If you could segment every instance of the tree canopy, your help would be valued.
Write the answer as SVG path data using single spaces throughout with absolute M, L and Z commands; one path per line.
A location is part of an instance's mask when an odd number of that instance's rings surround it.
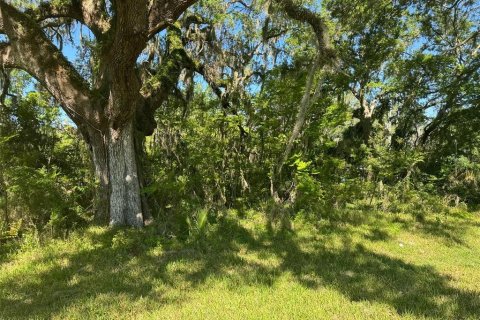
M 186 213 L 201 207 L 214 211 L 222 208 L 266 206 L 273 217 L 286 223 L 299 212 L 321 216 L 340 209 L 366 206 L 380 210 L 401 210 L 402 205 L 431 206 L 444 200 L 449 205 L 478 206 L 480 98 L 480 4 L 475 0 L 403 1 L 338 0 L 304 1 L 289 0 L 177 1 L 158 0 L 150 1 L 54 0 L 50 1 L 0 1 L 0 53 L 2 88 L 0 99 L 0 206 L 3 210 L 2 227 L 5 231 L 20 221 L 41 228 L 50 225 L 61 231 L 95 219 L 113 225 L 141 226 L 159 219 L 174 229 L 184 227 Z

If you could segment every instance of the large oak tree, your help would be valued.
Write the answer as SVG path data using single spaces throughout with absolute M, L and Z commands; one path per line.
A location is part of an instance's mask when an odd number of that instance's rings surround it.
M 111 225 L 142 226 L 149 215 L 141 194 L 142 181 L 141 166 L 138 160 L 138 133 L 142 137 L 152 134 L 155 128 L 154 113 L 165 97 L 165 87 L 160 85 L 150 86 L 142 75 L 139 58 L 155 36 L 168 27 L 175 28 L 174 23 L 197 0 L 83 0 L 29 1 L 0 1 L 0 32 L 4 39 L 0 44 L 0 62 L 3 69 L 21 69 L 29 74 L 48 90 L 75 124 L 90 148 L 97 178 L 99 182 L 99 195 L 98 208 L 99 216 L 108 217 Z M 95 54 L 95 66 L 89 76 L 85 77 L 70 63 L 53 37 L 49 36 L 47 30 L 73 24 L 80 24 L 88 28 L 94 38 Z M 324 24 L 315 14 L 289 0 L 276 0 L 277 4 L 293 19 L 311 24 L 318 40 L 320 51 L 325 54 Z M 167 67 L 164 71 L 178 75 L 178 69 L 174 72 Z
M 162 92 L 141 93 L 142 82 L 137 69 L 138 57 L 146 47 L 150 39 L 173 23 L 196 0 L 124 0 L 120 1 L 88 0 L 43 2 L 28 10 L 11 1 L 0 1 L 0 32 L 6 40 L 0 44 L 0 61 L 3 68 L 17 68 L 26 71 L 49 91 L 76 125 L 91 149 L 96 175 L 100 183 L 100 211 L 109 216 L 111 225 L 143 226 L 145 217 L 143 213 L 138 168 L 134 140 L 134 130 L 139 128 L 145 135 L 152 134 L 154 127 L 153 115 L 155 95 Z M 95 39 L 98 50 L 94 79 L 94 83 L 83 78 L 46 34 L 44 28 L 50 24 L 62 25 L 76 21 L 89 28 Z

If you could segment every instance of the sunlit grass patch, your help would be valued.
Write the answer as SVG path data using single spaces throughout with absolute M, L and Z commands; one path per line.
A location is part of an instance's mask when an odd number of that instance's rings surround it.
M 240 221 L 232 212 L 210 226 L 200 242 L 184 241 L 162 236 L 154 225 L 144 230 L 113 229 L 94 227 L 74 233 L 66 240 L 52 240 L 37 247 L 25 248 L 1 264 L 0 280 L 0 318 L 11 319 L 38 318 L 77 319 L 311 319 L 329 318 L 346 319 L 478 319 L 480 315 L 480 232 L 478 216 L 471 214 L 447 218 L 435 225 L 435 233 L 427 227 L 436 220 L 419 223 L 405 215 L 377 216 L 353 223 L 323 220 L 315 224 L 299 218 L 295 220 L 293 232 L 267 228 L 262 213 L 250 214 Z

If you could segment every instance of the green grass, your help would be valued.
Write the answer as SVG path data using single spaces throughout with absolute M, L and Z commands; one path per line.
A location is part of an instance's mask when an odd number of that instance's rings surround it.
M 349 217 L 346 222 L 324 221 L 312 223 L 297 219 L 293 232 L 272 231 L 260 214 L 251 214 L 240 220 L 230 213 L 208 228 L 207 235 L 194 244 L 162 236 L 154 226 L 142 231 L 93 227 L 75 233 L 66 240 L 52 240 L 38 247 L 31 246 L 0 260 L 0 319 L 50 318 L 57 319 L 342 319 L 480 319 L 480 219 L 479 215 L 458 212 L 448 216 L 433 215 L 420 224 L 404 214 L 383 218 L 374 214 Z

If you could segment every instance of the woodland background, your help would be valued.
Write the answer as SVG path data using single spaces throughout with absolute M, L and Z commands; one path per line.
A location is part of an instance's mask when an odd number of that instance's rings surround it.
M 261 207 L 272 219 L 289 220 L 298 214 L 318 219 L 340 216 L 346 211 L 407 212 L 421 221 L 428 212 L 448 211 L 452 207 L 476 208 L 480 201 L 479 101 L 480 91 L 479 3 L 475 1 L 358 1 L 327 0 L 307 4 L 307 8 L 327 21 L 334 63 L 318 54 L 314 31 L 309 24 L 293 20 L 272 1 L 201 1 L 155 39 L 138 61 L 144 73 L 154 74 L 145 85 L 162 85 L 168 96 L 156 113 L 157 126 L 154 135 L 145 139 L 139 157 L 146 174 L 146 187 L 142 190 L 148 199 L 154 217 L 168 232 L 188 234 L 188 220 L 197 218 L 198 212 L 206 211 L 211 219 L 224 209 L 233 208 L 243 211 Z M 93 222 L 95 215 L 96 185 L 87 149 L 73 125 L 47 92 L 29 76 L 20 71 L 4 70 L 0 114 L 0 229 L 2 239 L 34 231 L 63 235 L 73 229 Z M 47 32 L 86 78 L 95 67 L 95 47 L 87 30 L 72 22 L 68 26 L 46 28 Z

